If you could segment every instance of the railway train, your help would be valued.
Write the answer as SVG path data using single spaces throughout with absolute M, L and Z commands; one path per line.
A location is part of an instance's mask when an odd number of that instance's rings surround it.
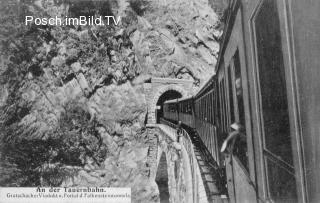
M 218 166 L 226 172 L 226 180 L 227 190 L 230 202 L 320 202 L 320 70 L 320 1 L 292 0 L 229 0 L 224 19 L 225 24 L 217 63 L 215 67 L 216 73 L 193 97 L 166 101 L 163 105 L 163 119 L 174 121 L 181 121 L 183 125 L 195 130 Z M 230 137 L 233 131 L 238 130 L 231 127 L 234 123 L 242 129 L 241 136 Z M 226 151 L 221 152 L 221 147 L 225 141 L 228 147 Z

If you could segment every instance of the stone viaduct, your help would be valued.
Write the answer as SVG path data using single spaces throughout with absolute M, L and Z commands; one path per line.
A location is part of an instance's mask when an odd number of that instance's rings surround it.
M 183 98 L 191 96 L 194 94 L 194 88 L 193 81 L 167 78 L 152 78 L 150 83 L 145 83 L 144 87 L 148 107 L 147 126 L 148 135 L 153 142 L 149 149 L 150 161 L 149 159 L 150 169 L 151 167 L 149 177 L 157 182 L 159 188 L 160 198 L 162 202 L 179 203 L 196 203 L 217 202 L 221 202 L 220 200 L 214 199 L 213 201 L 212 194 L 209 194 L 203 180 L 198 159 L 199 155 L 195 153 L 192 141 L 186 131 L 183 130 L 183 139 L 178 144 L 177 140 L 177 136 L 174 124 L 161 120 L 161 123 L 157 123 L 156 115 L 159 108 L 157 105 L 159 99 L 169 91 L 173 92 Z

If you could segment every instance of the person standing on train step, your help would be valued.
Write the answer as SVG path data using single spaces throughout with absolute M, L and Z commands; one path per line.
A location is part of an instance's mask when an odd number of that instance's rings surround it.
M 181 121 L 178 121 L 178 124 L 176 129 L 177 137 L 177 142 L 180 143 L 181 142 L 182 132 L 182 125 L 181 127 L 182 123 Z
M 245 130 L 244 128 L 240 123 L 236 122 L 237 123 L 233 123 L 230 127 L 231 127 L 231 131 L 228 136 L 224 141 L 221 148 L 221 152 L 225 152 L 225 151 L 230 143 L 232 141 L 236 138 L 240 136 L 240 139 L 246 139 L 245 132 L 244 134 Z
M 179 159 L 181 159 L 182 155 L 181 150 L 182 146 L 181 148 L 182 142 L 181 144 L 182 140 L 182 128 L 181 124 L 182 125 L 181 121 L 178 121 L 178 123 L 176 127 L 176 131 L 177 137 L 176 141 L 174 145 L 177 150 L 177 154 Z

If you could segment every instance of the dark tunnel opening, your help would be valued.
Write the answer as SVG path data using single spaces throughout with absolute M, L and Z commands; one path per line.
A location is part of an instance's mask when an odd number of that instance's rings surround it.
M 179 92 L 175 90 L 169 90 L 167 91 L 161 95 L 157 102 L 156 107 L 156 122 L 159 123 L 160 121 L 160 119 L 163 115 L 163 103 L 166 101 L 181 98 L 182 96 L 183 95 Z

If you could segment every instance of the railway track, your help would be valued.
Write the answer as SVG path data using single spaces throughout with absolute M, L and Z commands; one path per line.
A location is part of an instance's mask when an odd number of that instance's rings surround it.
M 197 132 L 193 129 L 186 127 L 183 128 L 187 131 L 194 146 L 194 153 L 195 153 L 201 175 L 204 185 L 208 198 L 208 202 L 228 202 L 226 194 L 227 194 L 226 184 L 224 180 L 225 173 L 223 171 L 217 164 L 210 154 L 209 152 L 200 138 Z
M 187 133 L 192 143 L 194 152 L 199 168 L 201 176 L 202 181 L 207 195 L 208 202 L 220 203 L 221 202 L 228 202 L 227 193 L 224 170 L 220 168 L 214 159 L 211 154 L 207 149 L 196 130 L 187 126 L 183 125 L 182 127 Z M 164 123 L 165 125 L 171 124 L 168 126 L 175 128 L 176 124 L 175 122 L 170 120 L 166 119 Z

